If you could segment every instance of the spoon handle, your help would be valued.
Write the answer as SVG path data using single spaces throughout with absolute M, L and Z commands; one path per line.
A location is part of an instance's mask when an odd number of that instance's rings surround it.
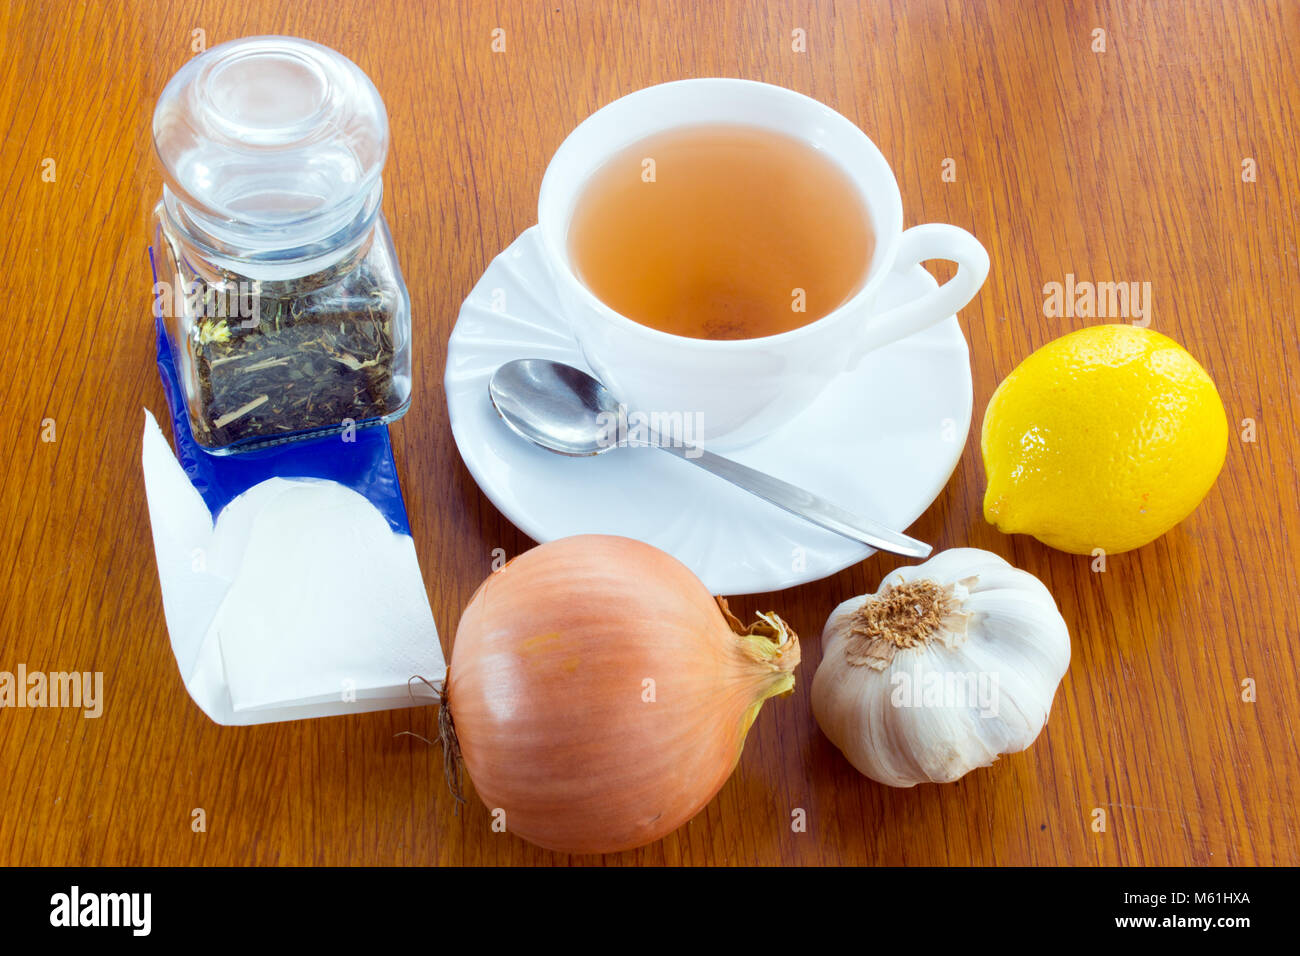
M 704 469 L 740 488 L 788 512 L 835 533 L 878 549 L 901 555 L 922 558 L 928 557 L 932 550 L 929 545 L 892 530 L 880 524 L 847 511 L 803 489 L 734 461 L 697 447 L 674 443 L 654 444 L 657 447 Z

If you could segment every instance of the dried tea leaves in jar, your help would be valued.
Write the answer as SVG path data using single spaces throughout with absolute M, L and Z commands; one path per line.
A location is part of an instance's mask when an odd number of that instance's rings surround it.
M 191 423 L 197 438 L 208 446 L 228 446 L 260 439 L 269 441 L 323 428 L 337 430 L 379 422 L 400 407 L 404 397 L 394 383 L 394 323 L 404 305 L 397 288 L 381 282 L 365 263 L 332 283 L 314 288 L 305 283 L 262 284 L 259 294 L 241 299 L 238 282 L 202 287 L 203 316 L 234 316 L 230 318 L 203 318 L 194 324 L 190 345 L 201 400 L 191 404 Z

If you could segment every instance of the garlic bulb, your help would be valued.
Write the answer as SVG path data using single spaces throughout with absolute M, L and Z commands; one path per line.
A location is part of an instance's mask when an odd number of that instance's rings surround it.
M 907 788 L 921 782 L 952 782 L 975 768 L 991 765 L 999 755 L 1027 749 L 1045 725 L 1055 691 L 1069 664 L 1069 633 L 1049 591 L 1036 577 L 983 550 L 963 548 L 941 552 L 922 565 L 902 567 L 887 575 L 876 593 L 844 601 L 830 616 L 822 636 L 823 657 L 812 684 L 813 711 L 821 729 L 859 771 L 880 783 Z

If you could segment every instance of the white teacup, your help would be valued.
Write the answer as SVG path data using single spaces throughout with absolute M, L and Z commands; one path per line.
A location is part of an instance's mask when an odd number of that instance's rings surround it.
M 814 99 L 778 86 L 738 79 L 706 78 L 672 82 L 643 89 L 610 103 L 587 118 L 561 144 L 544 174 L 539 197 L 539 225 L 542 247 L 572 331 L 590 367 L 630 409 L 651 415 L 688 415 L 699 425 L 688 438 L 717 447 L 738 447 L 763 437 L 803 411 L 836 376 L 854 368 L 868 352 L 935 324 L 964 307 L 980 289 L 989 269 L 988 254 L 975 238 L 955 225 L 927 224 L 903 230 L 901 194 L 888 163 L 867 136 L 848 119 Z M 838 308 L 807 325 L 776 335 L 740 340 L 711 340 L 677 336 L 638 323 L 607 306 L 576 276 L 567 247 L 572 213 L 592 174 L 615 153 L 643 138 L 670 128 L 710 123 L 736 123 L 770 129 L 808 142 L 839 163 L 859 190 L 872 219 L 876 246 L 860 290 Z M 959 265 L 954 277 L 916 299 L 885 312 L 876 311 L 876 298 L 889 275 L 930 259 L 949 259 Z

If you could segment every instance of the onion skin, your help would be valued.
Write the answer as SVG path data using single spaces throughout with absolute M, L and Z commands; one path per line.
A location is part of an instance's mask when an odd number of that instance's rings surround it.
M 454 642 L 444 705 L 449 707 L 463 758 L 476 791 L 490 810 L 504 809 L 506 829 L 544 848 L 574 853 L 605 853 L 634 848 L 658 840 L 694 817 L 722 787 L 738 761 L 747 731 L 765 698 L 792 691 L 799 650 L 797 637 L 774 615 L 758 634 L 736 633 L 731 618 L 690 570 L 667 554 L 642 542 L 614 536 L 582 535 L 549 542 L 525 553 L 485 579 L 463 614 Z M 653 680 L 654 701 L 646 701 L 646 680 Z

